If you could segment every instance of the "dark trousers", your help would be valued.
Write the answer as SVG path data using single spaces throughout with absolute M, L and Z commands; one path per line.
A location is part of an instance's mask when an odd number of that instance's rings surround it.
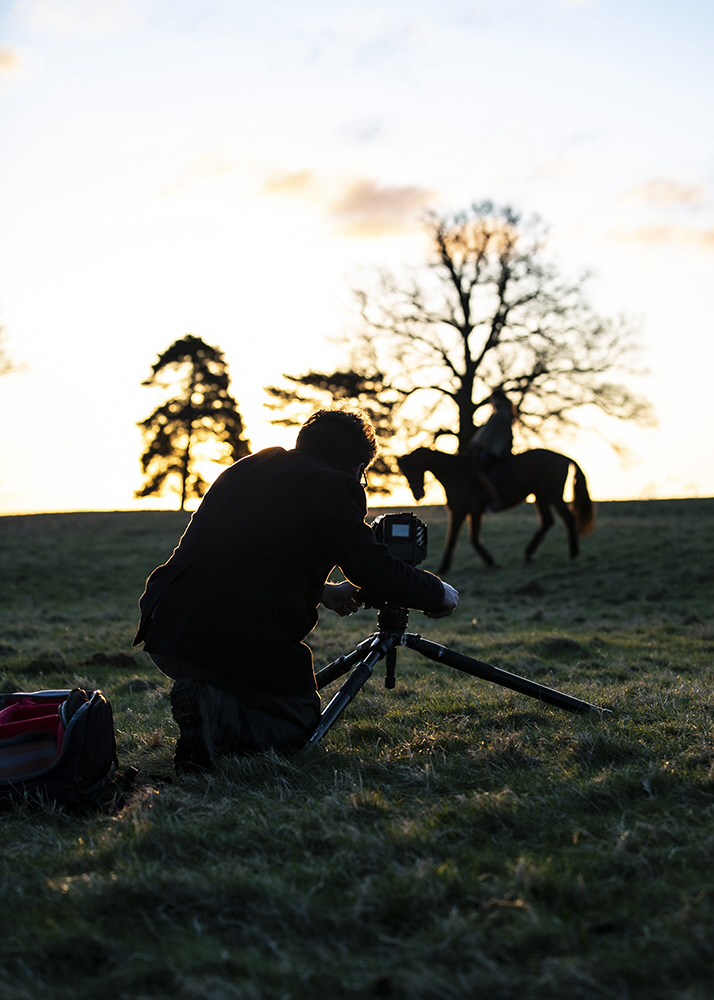
M 273 749 L 283 752 L 293 752 L 299 750 L 313 733 L 320 719 L 320 699 L 317 692 L 304 696 L 260 695 L 260 706 L 249 704 L 246 699 L 201 680 L 196 679 L 192 671 L 194 665 L 184 660 L 155 653 L 147 653 L 155 665 L 170 678 L 193 677 L 198 688 L 201 713 L 210 730 L 212 744 L 218 754 L 244 754 Z
M 485 449 L 478 448 L 471 452 L 471 461 L 472 467 L 476 473 L 485 473 L 487 476 L 493 468 L 500 460 L 497 456 Z

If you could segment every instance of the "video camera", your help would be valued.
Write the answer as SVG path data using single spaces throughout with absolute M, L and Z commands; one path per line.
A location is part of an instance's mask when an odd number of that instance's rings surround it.
M 387 545 L 392 555 L 414 566 L 424 561 L 427 554 L 427 538 L 428 532 L 427 525 L 413 514 L 406 512 L 377 515 L 371 526 L 377 541 Z

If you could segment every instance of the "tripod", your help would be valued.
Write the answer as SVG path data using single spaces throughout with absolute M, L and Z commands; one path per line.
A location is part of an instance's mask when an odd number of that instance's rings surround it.
M 322 712 L 319 724 L 305 746 L 306 751 L 319 742 L 372 675 L 375 666 L 382 658 L 386 658 L 385 688 L 394 688 L 396 680 L 396 654 L 399 646 L 407 646 L 432 660 L 511 689 L 573 713 L 605 712 L 610 711 L 590 704 L 563 693 L 452 650 L 440 644 L 423 638 L 419 634 L 405 632 L 408 622 L 408 611 L 401 608 L 383 607 L 378 609 L 377 620 L 378 631 L 361 642 L 349 653 L 336 659 L 316 673 L 318 690 L 351 670 L 350 675 Z

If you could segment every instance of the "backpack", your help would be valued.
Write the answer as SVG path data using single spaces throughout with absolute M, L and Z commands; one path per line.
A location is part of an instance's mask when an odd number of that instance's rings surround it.
M 100 805 L 99 793 L 115 778 L 117 764 L 116 745 L 111 705 L 99 690 L 87 692 L 80 688 L 61 690 L 0 695 L 0 801 L 27 799 L 34 802 L 64 806 Z

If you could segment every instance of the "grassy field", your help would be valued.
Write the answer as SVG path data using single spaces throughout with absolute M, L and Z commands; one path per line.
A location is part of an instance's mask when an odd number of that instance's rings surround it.
M 100 687 L 113 704 L 121 766 L 141 769 L 133 792 L 120 812 L 81 816 L 17 806 L 0 815 L 5 928 L 0 946 L 0 997 L 15 1000 L 186 998 L 417 998 L 709 1000 L 714 986 L 714 759 L 712 743 L 714 622 L 714 499 L 599 504 L 597 530 L 570 564 L 562 527 L 553 528 L 534 563 L 525 568 L 520 556 L 536 522 L 528 507 L 487 519 L 483 536 L 502 568 L 486 571 L 463 538 L 448 580 L 462 592 L 457 614 L 436 623 L 412 612 L 408 628 L 468 654 L 611 710 L 607 715 L 575 716 L 400 650 L 395 690 L 384 689 L 382 664 L 319 748 L 289 760 L 270 755 L 228 760 L 211 777 L 173 779 L 169 685 L 130 644 L 136 621 L 136 602 L 148 572 L 167 557 L 186 523 L 185 514 L 151 512 L 0 517 L 0 682 L 3 692 L 83 685 Z M 319 667 L 375 630 L 374 612 L 364 611 L 347 621 L 325 612 L 311 641 Z M 414 508 L 430 525 L 429 569 L 437 564 L 444 537 L 443 510 Z

